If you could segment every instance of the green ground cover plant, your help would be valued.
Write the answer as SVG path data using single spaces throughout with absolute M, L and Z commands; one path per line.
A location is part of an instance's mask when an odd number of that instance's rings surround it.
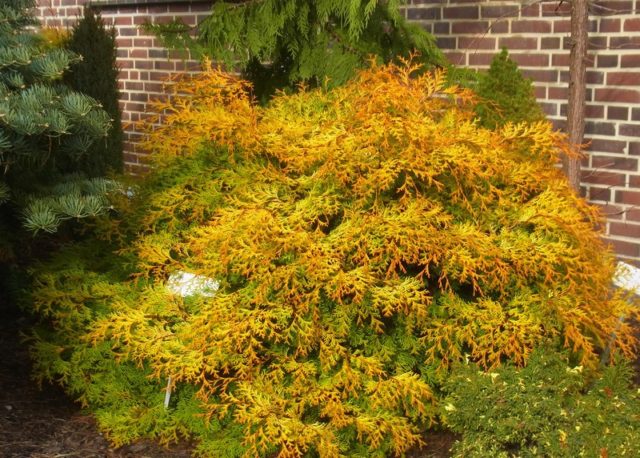
M 489 130 L 476 121 L 477 98 L 471 91 L 446 84 L 447 75 L 409 63 L 372 66 L 339 88 L 300 89 L 296 94 L 279 94 L 265 107 L 252 100 L 249 84 L 213 69 L 174 82 L 172 97 L 156 106 L 164 121 L 159 128 L 151 120 L 145 146 L 152 154 L 154 170 L 132 197 L 114 196 L 115 218 L 97 220 L 94 239 L 70 248 L 36 270 L 32 308 L 47 320 L 31 337 L 38 377 L 56 381 L 94 412 L 103 431 L 116 446 L 144 437 L 166 442 L 194 438 L 200 456 L 373 457 L 399 456 L 423 442 L 423 432 L 439 420 L 441 389 L 456 397 L 456 381 L 447 381 L 467 359 L 481 370 L 496 371 L 504 365 L 536 367 L 535 349 L 567 350 L 573 364 L 596 370 L 600 352 L 616 333 L 612 350 L 620 356 L 632 356 L 636 344 L 630 325 L 618 319 L 636 314 L 624 295 L 609 288 L 616 263 L 593 227 L 601 219 L 598 211 L 576 195 L 554 163 L 570 147 L 548 122 L 508 123 Z M 183 296 L 171 288 L 174 277 L 183 271 L 219 282 L 217 291 Z
M 487 372 L 474 364 L 458 365 L 445 385 L 446 396 L 442 402 L 443 422 L 454 431 L 462 434 L 463 438 L 454 448 L 454 457 L 519 457 L 635 456 L 640 442 L 640 399 L 638 388 L 631 385 L 632 369 L 624 364 L 606 368 L 600 373 L 595 373 L 582 366 L 571 364 L 569 355 L 557 353 L 552 349 L 542 348 L 535 351 L 526 367 L 520 369 L 509 365 Z

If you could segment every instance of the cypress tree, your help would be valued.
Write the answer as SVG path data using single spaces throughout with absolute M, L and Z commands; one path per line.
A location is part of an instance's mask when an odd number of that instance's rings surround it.
M 95 142 L 88 150 L 85 158 L 80 164 L 80 169 L 86 174 L 93 177 L 103 176 L 110 171 L 122 172 L 123 164 L 123 152 L 122 148 L 123 134 L 120 110 L 118 105 L 119 93 L 117 81 L 118 75 L 118 68 L 116 63 L 117 53 L 115 38 L 115 30 L 111 28 L 107 29 L 101 17 L 90 8 L 85 8 L 83 17 L 74 27 L 68 43 L 68 49 L 82 56 L 82 60 L 72 64 L 70 71 L 65 76 L 65 80 L 73 89 L 86 94 L 99 101 L 112 120 L 112 127 L 107 138 L 103 141 Z
M 245 77 L 253 84 L 255 93 L 263 101 L 277 89 L 292 87 L 301 82 L 308 84 L 334 86 L 344 83 L 373 56 L 381 61 L 387 62 L 398 56 L 417 50 L 422 63 L 444 65 L 445 61 L 435 44 L 435 39 L 420 26 L 406 22 L 400 11 L 403 0 L 370 0 L 366 2 L 359 0 L 264 0 L 259 2 L 216 2 L 209 16 L 194 30 L 184 23 L 176 22 L 166 25 L 147 25 L 147 28 L 159 34 L 170 48 L 188 48 L 196 55 L 204 55 L 229 66 L 242 68 Z
M 494 128 L 508 122 L 531 122 L 543 120 L 545 116 L 537 102 L 535 95 L 534 88 L 530 79 L 525 78 L 515 62 L 509 56 L 508 50 L 504 48 L 501 52 L 495 55 L 487 72 L 479 75 L 476 91 L 483 101 L 475 108 L 483 127 Z

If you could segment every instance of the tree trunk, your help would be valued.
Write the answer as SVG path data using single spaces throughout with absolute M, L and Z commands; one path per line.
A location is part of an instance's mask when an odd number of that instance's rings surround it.
M 571 44 L 569 78 L 569 92 L 567 116 L 567 131 L 570 143 L 578 150 L 583 141 L 584 128 L 586 85 L 586 65 L 588 41 L 588 0 L 571 0 Z M 563 168 L 573 188 L 578 192 L 580 187 L 580 158 L 576 157 L 564 157 L 563 162 Z

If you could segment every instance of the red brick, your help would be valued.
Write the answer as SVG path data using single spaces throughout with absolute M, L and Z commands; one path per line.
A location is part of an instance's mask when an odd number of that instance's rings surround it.
M 541 40 L 541 49 L 559 49 L 561 44 L 560 38 L 558 37 L 542 37 Z
M 137 48 L 139 49 L 134 49 L 130 50 L 129 55 L 132 58 L 139 58 L 144 59 L 148 58 L 148 51 L 147 49 Z
M 168 5 L 153 5 L 155 6 L 140 7 L 140 12 L 145 12 L 151 15 L 156 14 L 166 13 L 169 12 L 168 9 Z
M 610 235 L 616 235 L 625 237 L 636 238 L 640 238 L 640 224 L 636 224 L 623 222 L 611 222 L 609 225 L 609 231 Z
M 514 37 L 510 36 L 500 38 L 499 43 L 499 48 L 505 47 L 510 50 L 519 49 L 526 49 L 537 50 L 537 45 L 538 39 L 531 37 Z
M 597 119 L 604 118 L 604 106 L 600 105 L 585 105 L 585 117 L 589 119 Z M 611 135 L 615 134 L 615 130 L 611 126 L 611 134 L 607 133 L 606 135 Z M 595 131 L 597 132 L 585 132 L 590 133 L 603 135 L 603 133 Z M 597 124 L 602 124 L 601 122 Z
M 568 88 L 566 87 L 549 87 L 548 90 L 548 99 L 563 100 L 567 100 L 568 96 Z
M 626 19 L 624 22 L 624 30 L 625 32 L 630 31 L 640 31 L 640 19 L 636 18 L 632 19 Z
M 625 103 L 640 103 L 640 92 L 636 90 L 626 89 L 618 89 L 600 88 L 595 89 L 595 100 L 598 101 Z
M 640 85 L 640 73 L 634 72 L 613 72 L 607 74 L 607 85 L 628 86 L 636 86 Z
M 610 43 L 609 47 L 614 50 L 617 49 L 640 49 L 640 36 L 625 36 L 621 37 L 610 37 Z
M 553 33 L 557 34 L 560 33 L 569 33 L 571 28 L 570 25 L 570 21 L 568 20 L 555 20 L 557 21 L 553 21 Z
M 622 207 L 614 205 L 610 203 L 602 204 L 598 204 L 594 204 L 599 208 L 603 216 L 610 220 L 614 219 L 615 220 L 621 220 L 624 213 Z
M 619 127 L 619 135 L 627 136 L 640 137 L 640 124 L 620 124 Z
M 620 19 L 605 18 L 600 19 L 599 32 L 602 33 L 616 33 L 621 31 L 621 23 Z
M 133 21 L 131 16 L 115 16 L 117 17 L 110 18 L 112 24 L 117 25 L 115 26 L 126 25 L 132 25 Z M 104 17 L 105 21 L 107 20 L 106 16 L 105 18 Z
M 611 136 L 615 136 L 615 126 L 613 123 L 601 122 L 585 121 L 585 134 L 592 135 Z M 603 106 L 591 106 L 596 112 L 596 117 L 602 117 L 604 110 Z
M 541 20 L 514 20 L 511 25 L 511 33 L 551 33 L 552 29 L 551 21 Z
M 439 49 L 443 50 L 447 50 L 449 49 L 454 50 L 458 49 L 456 37 L 437 37 L 436 40 L 436 45 Z
M 143 47 L 148 48 L 153 47 L 154 43 L 152 38 L 150 37 L 145 37 L 143 38 L 137 38 L 133 39 L 133 46 L 138 47 Z
M 140 91 L 144 89 L 143 83 L 135 81 L 126 81 L 125 84 L 125 90 L 130 91 L 136 90 Z
M 581 182 L 591 184 L 595 184 L 613 186 L 624 186 L 625 182 L 625 175 L 620 173 L 616 173 L 604 171 L 594 170 L 582 170 L 581 176 Z M 603 198 L 598 200 L 604 200 Z
M 622 56 L 621 57 L 621 67 L 626 68 L 636 68 L 640 67 L 640 55 L 624 55 Z
M 450 52 L 444 51 L 443 53 L 449 62 L 455 65 L 465 65 L 466 57 L 465 53 L 459 52 Z M 490 56 L 489 61 L 490 63 L 492 55 L 488 55 Z
M 629 117 L 629 107 L 609 106 L 607 109 L 607 118 L 617 120 L 627 120 Z
M 543 112 L 548 116 L 557 116 L 557 104 L 553 103 L 541 102 L 539 104 Z
M 118 28 L 118 36 L 126 37 L 130 37 L 137 36 L 138 34 L 138 29 L 134 27 L 121 27 L 123 28 Z
M 589 185 L 587 197 L 589 201 L 597 201 L 608 202 L 611 197 L 611 191 L 609 187 L 599 187 Z M 583 197 L 584 195 L 587 193 L 583 193 Z M 582 181 L 584 182 L 584 178 Z
M 541 13 L 541 9 L 539 4 L 537 3 L 530 3 L 532 4 L 524 5 L 522 7 L 520 13 L 522 17 L 539 17 Z
M 479 18 L 479 6 L 454 6 L 452 7 L 444 7 L 442 10 L 444 19 L 475 19 Z
M 128 38 L 116 37 L 116 43 L 117 47 L 122 48 L 129 48 L 133 46 L 133 40 L 130 38 Z
M 565 54 L 553 54 L 552 57 L 552 64 L 553 66 L 557 66 L 568 67 L 570 62 L 570 57 L 568 53 L 563 53 Z
M 450 32 L 450 24 L 447 22 L 438 22 L 434 24 L 434 28 L 433 33 L 436 34 L 449 34 Z
M 588 49 L 591 50 L 598 50 L 607 49 L 608 47 L 607 41 L 607 37 L 593 37 L 589 39 L 588 44 Z
M 463 22 L 456 22 L 452 23 L 452 34 L 480 34 L 485 33 L 489 31 L 489 23 L 485 21 L 467 21 Z
M 142 15 L 137 15 L 133 17 L 133 23 L 136 25 L 142 25 L 150 22 L 150 18 L 148 16 Z
M 592 168 L 601 168 L 622 170 L 629 171 L 636 171 L 638 164 L 638 160 L 634 158 L 621 157 L 609 156 L 601 156 L 593 155 L 591 160 L 592 162 Z
M 586 80 L 587 84 L 592 85 L 596 84 L 599 85 L 604 83 L 604 74 L 603 72 L 595 71 L 587 71 L 586 74 Z
M 505 20 L 497 20 L 495 21 L 490 23 L 489 27 L 491 35 L 492 34 L 497 34 L 508 33 L 509 31 L 509 25 L 507 21 Z
M 407 11 L 407 16 L 409 20 L 437 20 L 441 19 L 441 8 L 409 8 Z
M 549 64 L 549 54 L 532 54 L 528 53 L 526 54 L 512 54 L 510 57 L 521 67 L 547 67 Z
M 144 112 L 145 110 L 145 104 L 141 103 L 128 102 L 127 104 L 126 102 L 125 108 L 127 111 L 138 112 Z
M 635 221 L 640 222 L 640 208 L 629 208 L 625 213 L 626 220 L 631 221 Z
M 519 8 L 514 5 L 500 5 L 496 6 L 481 6 L 481 16 L 484 18 L 500 18 L 517 17 L 519 13 Z
M 609 16 L 613 14 L 626 14 L 634 12 L 633 5 L 633 1 L 629 0 L 606 0 L 604 1 L 598 1 L 590 2 L 589 12 L 593 15 L 598 15 Z
M 600 68 L 605 68 L 616 67 L 618 64 L 618 56 L 616 55 L 598 55 L 597 58 L 597 67 Z
M 616 198 L 615 202 L 630 205 L 640 206 L 640 191 L 626 191 L 616 190 Z
M 490 65 L 494 55 L 485 53 L 474 53 L 469 55 L 469 65 L 474 66 L 486 66 Z
M 554 83 L 558 81 L 558 70 L 547 70 L 527 69 L 523 69 L 522 72 L 524 76 L 531 79 L 536 82 Z
M 159 60 L 154 62 L 154 68 L 157 70 L 162 70 L 175 71 L 175 62 L 171 61 L 166 61 L 162 60 L 162 61 Z
M 488 49 L 492 50 L 496 49 L 496 38 L 480 37 L 459 37 L 458 40 L 458 48 L 462 50 L 463 49 Z
M 571 11 L 569 2 L 560 2 L 554 1 L 552 2 L 544 2 L 542 5 L 542 16 L 570 16 Z
M 606 241 L 611 247 L 615 253 L 625 256 L 636 257 L 640 256 L 640 244 L 631 242 L 612 239 L 606 239 Z

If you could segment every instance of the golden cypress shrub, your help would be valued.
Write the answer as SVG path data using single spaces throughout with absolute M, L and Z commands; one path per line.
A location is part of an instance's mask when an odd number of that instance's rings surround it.
M 543 344 L 569 348 L 582 364 L 595 366 L 600 351 L 615 331 L 614 350 L 630 356 L 636 347 L 630 328 L 618 318 L 634 314 L 625 298 L 609 289 L 615 263 L 594 228 L 601 216 L 573 192 L 555 165 L 559 154 L 570 150 L 563 136 L 547 122 L 508 124 L 497 130 L 483 129 L 473 118 L 474 98 L 469 91 L 445 86 L 443 73 L 422 73 L 408 63 L 372 67 L 341 88 L 278 95 L 266 108 L 252 102 L 246 84 L 213 69 L 175 83 L 173 96 L 156 107 L 163 112 L 161 127 L 149 124 L 146 146 L 153 154 L 156 169 L 119 225 L 109 227 L 107 236 L 121 241 L 120 260 L 135 263 L 131 270 L 118 273 L 92 249 L 82 255 L 94 259 L 74 268 L 48 267 L 35 292 L 36 307 L 54 319 L 56 337 L 37 337 L 36 353 L 44 376 L 60 379 L 98 412 L 101 425 L 116 444 L 144 435 L 170 441 L 182 435 L 198 437 L 202 454 L 212 456 L 395 456 L 422 442 L 421 432 L 435 421 L 436 388 L 453 362 L 470 359 L 489 369 L 507 361 L 523 366 L 533 349 Z M 181 297 L 166 289 L 169 276 L 182 270 L 220 281 L 216 294 Z M 175 400 L 168 411 L 161 410 L 161 394 L 169 378 Z M 92 281 L 79 286 L 78 270 L 84 270 Z

